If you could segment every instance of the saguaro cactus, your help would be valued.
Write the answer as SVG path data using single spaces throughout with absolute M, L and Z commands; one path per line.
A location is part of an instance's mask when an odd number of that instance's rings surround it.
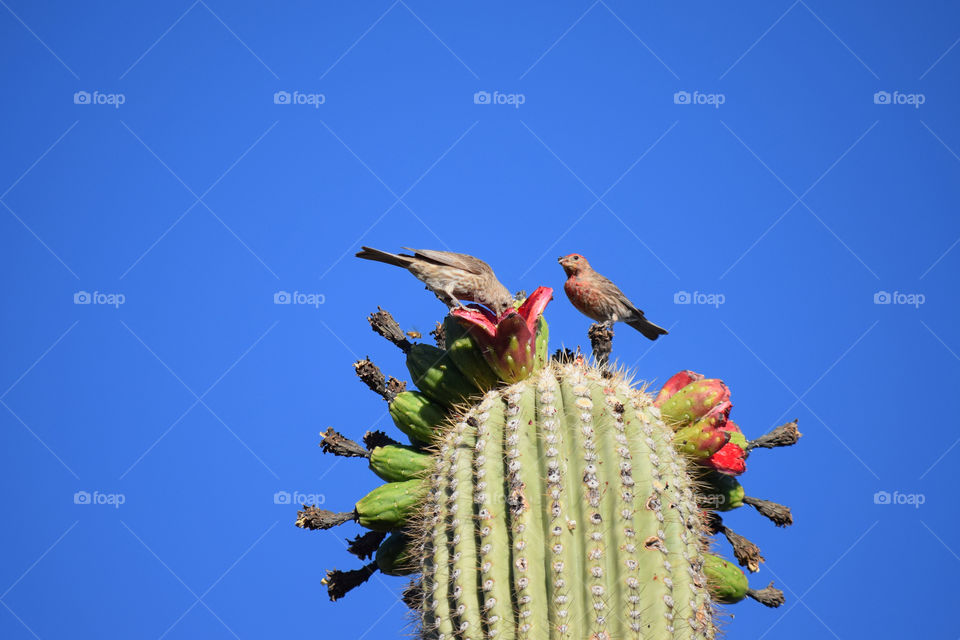
M 399 445 L 380 431 L 366 434 L 365 448 L 330 429 L 324 435 L 323 449 L 339 455 L 368 458 L 371 469 L 387 481 L 341 514 L 305 505 L 298 515 L 297 526 L 322 530 L 352 520 L 371 530 L 348 545 L 359 558 L 374 558 L 359 570 L 327 572 L 329 597 L 335 600 L 379 570 L 390 575 L 415 575 L 405 600 L 419 614 L 422 639 L 528 639 L 714 638 L 715 605 L 751 597 L 771 607 L 783 603 L 782 593 L 772 587 L 752 591 L 742 570 L 707 551 L 711 534 L 724 533 L 741 565 L 754 572 L 763 560 L 758 547 L 724 525 L 718 514 L 748 503 L 780 525 L 791 523 L 789 508 L 747 496 L 736 479 L 751 448 L 792 444 L 799 436 L 794 422 L 750 443 L 730 420 L 730 391 L 721 381 L 685 371 L 672 377 L 655 399 L 621 373 L 578 356 L 547 360 L 546 324 L 541 315 L 552 291 L 541 287 L 517 307 L 497 316 L 482 308 L 455 310 L 443 323 L 444 348 L 409 343 L 388 313 L 379 311 L 369 318 L 374 329 L 404 350 L 417 391 L 406 391 L 395 379 L 388 382 L 369 360 L 357 367 L 362 379 L 388 401 L 392 419 L 411 444 Z
M 691 637 L 711 634 L 710 603 L 703 572 L 702 523 L 687 465 L 671 444 L 673 432 L 662 424 L 650 398 L 621 379 L 604 378 L 598 370 L 576 362 L 546 366 L 529 379 L 491 391 L 451 424 L 437 448 L 428 498 L 423 508 L 422 563 L 425 627 L 441 636 L 547 638 Z

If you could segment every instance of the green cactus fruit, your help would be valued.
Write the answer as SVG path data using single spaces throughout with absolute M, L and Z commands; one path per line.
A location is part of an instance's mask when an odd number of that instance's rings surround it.
M 741 601 L 745 598 L 749 597 L 769 607 L 780 607 L 785 599 L 781 590 L 773 588 L 773 582 L 764 589 L 756 590 L 750 588 L 745 574 L 737 567 L 730 562 L 711 554 L 705 554 L 704 571 L 707 577 L 709 591 L 714 602 L 725 604 L 734 604 Z
M 475 340 L 461 323 L 452 316 L 447 316 L 443 324 L 447 351 L 458 369 L 473 380 L 477 387 L 484 391 L 494 388 L 500 381 L 497 375 L 490 367 L 483 355 Z
M 737 424 L 730 420 L 728 420 L 723 430 L 730 432 L 730 438 L 729 442 L 738 446 L 744 450 L 748 450 L 748 441 Z
M 373 448 L 369 454 L 369 466 L 379 477 L 389 482 L 396 482 L 414 479 L 423 476 L 431 464 L 431 457 L 409 446 L 389 444 Z
M 681 388 L 660 405 L 661 414 L 666 421 L 676 424 L 687 424 L 701 418 L 716 407 L 723 406 L 729 412 L 729 389 L 720 379 L 698 379 Z
M 704 554 L 704 571 L 707 578 L 709 591 L 714 601 L 725 604 L 734 604 L 744 599 L 747 595 L 749 588 L 748 580 L 745 574 L 735 565 L 717 556 L 710 554 Z
M 412 516 L 426 493 L 427 485 L 423 480 L 415 479 L 401 482 L 390 482 L 374 489 L 355 504 L 356 519 L 363 526 L 376 531 L 394 531 L 400 529 Z
M 415 574 L 419 569 L 419 560 L 412 551 L 412 541 L 406 534 L 399 532 L 391 534 L 381 543 L 376 552 L 375 559 L 378 569 L 386 575 L 401 576 Z
M 421 392 L 430 398 L 442 404 L 451 405 L 461 401 L 478 392 L 479 388 L 456 367 L 446 350 L 430 345 L 420 343 L 412 345 L 408 352 L 406 364 L 414 383 Z
M 629 637 L 674 638 L 714 637 L 703 563 L 704 527 L 685 459 L 674 449 L 672 430 L 661 422 L 650 398 L 621 380 L 579 363 L 549 365 L 527 380 L 486 393 L 480 402 L 456 417 L 437 446 L 429 493 L 420 513 L 420 546 L 422 555 L 423 635 L 427 638 L 624 638 Z
M 706 459 L 698 460 L 704 465 L 727 475 L 740 475 L 746 470 L 747 442 L 745 437 L 737 425 L 732 420 L 728 420 L 720 428 L 729 435 L 730 439 L 724 446 Z
M 745 492 L 742 486 L 736 478 L 713 470 L 709 470 L 701 473 L 697 478 L 701 485 L 700 492 L 698 498 L 702 507 L 719 511 L 728 511 L 741 507 L 744 503 Z
M 674 440 L 675 444 L 681 452 L 698 459 L 708 458 L 721 449 L 730 439 L 730 433 L 721 429 L 726 419 L 719 413 L 712 411 L 692 424 L 681 428 L 676 432 Z
M 703 379 L 704 375 L 688 370 L 683 370 L 672 376 L 664 385 L 655 397 L 653 404 L 657 407 L 661 407 L 663 403 L 671 397 L 678 391 L 692 382 Z
M 422 393 L 414 391 L 405 391 L 398 394 L 389 404 L 389 412 L 395 425 L 415 443 L 431 443 L 439 427 L 446 418 L 445 408 L 432 401 Z

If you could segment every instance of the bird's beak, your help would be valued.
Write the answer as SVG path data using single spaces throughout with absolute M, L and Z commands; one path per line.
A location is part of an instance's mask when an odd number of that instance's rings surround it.
M 562 263 L 563 259 L 563 257 L 562 256 L 557 259 L 558 264 L 559 263 Z

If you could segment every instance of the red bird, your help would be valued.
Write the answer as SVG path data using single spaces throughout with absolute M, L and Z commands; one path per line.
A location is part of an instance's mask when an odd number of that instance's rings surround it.
M 617 321 L 621 321 L 636 329 L 649 339 L 655 340 L 661 335 L 668 334 L 667 330 L 654 324 L 646 319 L 643 311 L 637 308 L 614 283 L 594 270 L 584 256 L 575 253 L 557 259 L 568 277 L 563 288 L 570 302 L 581 312 L 593 320 L 611 325 Z

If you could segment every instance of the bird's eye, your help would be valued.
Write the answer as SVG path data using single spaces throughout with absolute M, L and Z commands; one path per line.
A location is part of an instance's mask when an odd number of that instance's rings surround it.
M 579 260 L 579 256 L 574 256 L 573 259 L 574 260 L 576 261 Z

